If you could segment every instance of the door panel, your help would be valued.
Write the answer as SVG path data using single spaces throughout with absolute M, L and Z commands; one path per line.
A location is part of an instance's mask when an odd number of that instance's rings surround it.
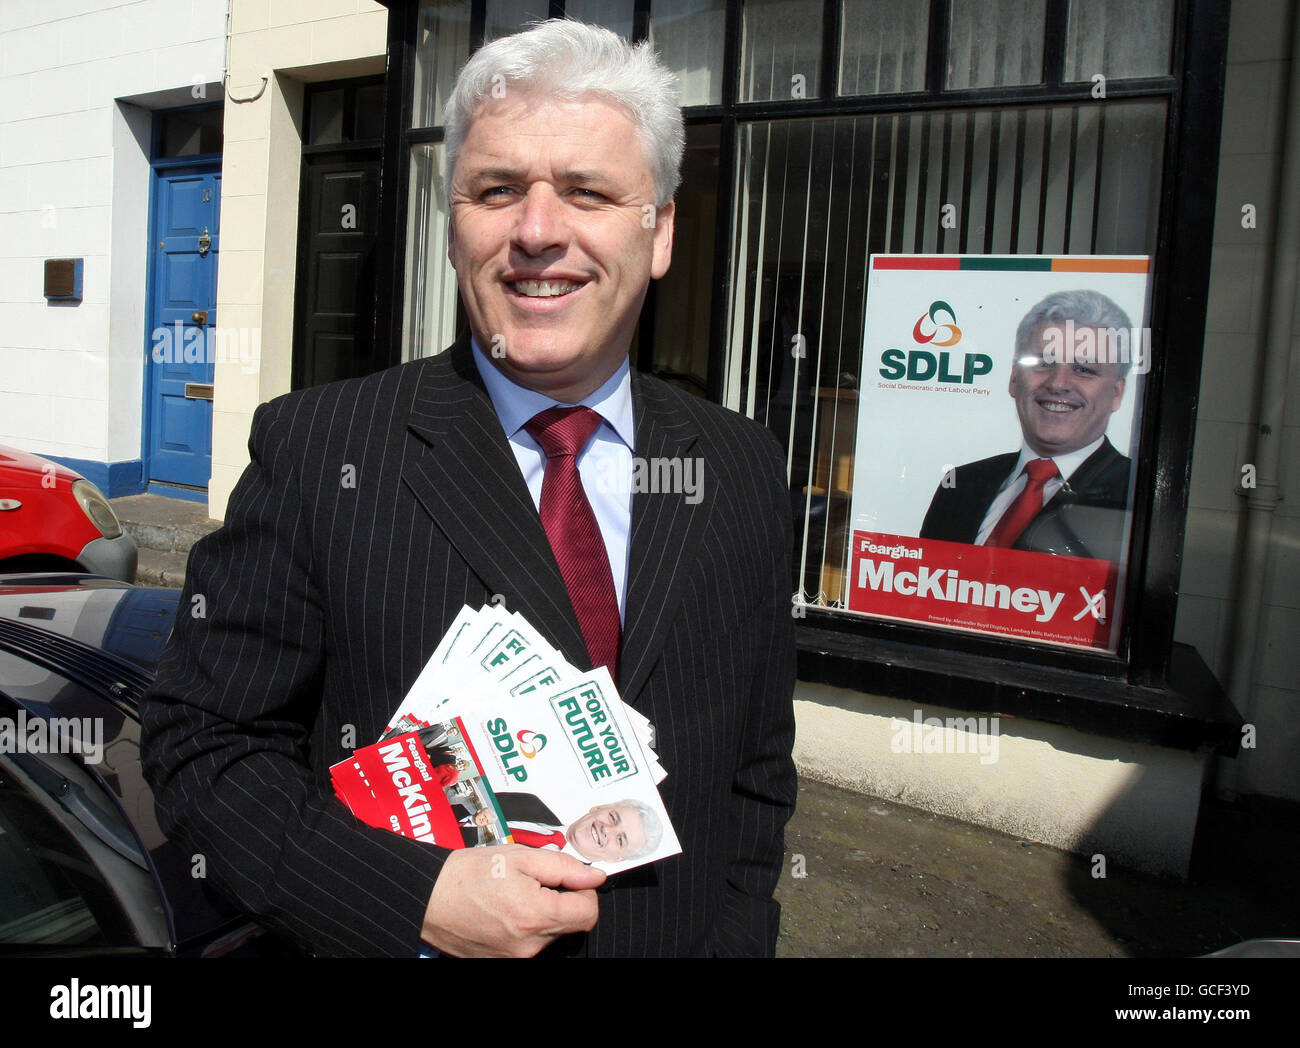
M 304 157 L 294 356 L 294 389 L 369 373 L 376 368 L 372 343 L 374 316 L 374 270 L 373 249 L 377 232 L 379 164 L 377 152 L 354 150 L 344 157 L 334 153 Z
M 200 488 L 208 486 L 211 470 L 212 402 L 196 395 L 195 386 L 210 386 L 214 380 L 217 267 L 219 251 L 220 175 L 214 164 L 204 169 L 186 169 L 185 173 L 158 172 L 155 185 L 155 228 L 148 370 L 149 479 Z

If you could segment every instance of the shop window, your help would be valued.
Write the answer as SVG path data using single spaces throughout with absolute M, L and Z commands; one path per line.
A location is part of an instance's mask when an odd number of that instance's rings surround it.
M 822 56 L 822 0 L 751 0 L 744 5 L 739 97 L 741 101 L 780 100 L 796 100 L 818 97 Z
M 869 259 L 872 254 L 1151 255 L 1155 250 L 1167 104 L 1162 101 L 1134 101 L 1098 107 L 1071 105 L 753 122 L 741 129 L 738 159 L 726 403 L 769 426 L 786 449 L 792 504 L 797 522 L 795 587 L 805 604 L 845 610 L 859 393 L 862 383 L 876 380 L 863 361 Z M 879 455 L 906 463 L 906 449 L 889 446 L 887 435 Z M 941 221 L 944 207 L 951 207 L 952 223 Z
M 714 123 L 688 126 L 681 187 L 678 192 L 672 264 L 667 274 L 655 283 L 652 299 L 653 339 L 648 342 L 649 350 L 634 357 L 638 367 L 701 397 L 708 393 L 710 331 L 714 305 L 715 232 L 717 216 L 720 127 Z
M 447 236 L 450 211 L 442 175 L 444 148 L 441 142 L 417 144 L 411 148 L 406 263 L 404 284 L 408 291 L 403 321 L 403 361 L 439 353 L 454 340 L 458 330 L 459 298 L 455 272 L 447 260 Z
M 633 0 L 565 0 L 565 17 L 576 20 L 603 26 L 629 40 L 633 35 Z
M 1171 65 L 1171 52 L 1173 0 L 1073 0 L 1070 4 L 1063 79 L 1067 82 L 1090 82 L 1097 74 L 1106 78 L 1168 75 Z
M 486 7 L 485 41 L 512 34 L 518 31 L 529 23 L 547 20 L 550 16 L 548 3 L 535 0 L 488 0 Z
M 947 85 L 949 89 L 981 88 L 1042 83 L 1047 0 L 952 0 L 948 47 Z
M 421 5 L 417 18 L 412 123 L 416 128 L 441 124 L 443 110 L 457 74 L 469 57 L 472 6 L 471 2 L 435 3 L 427 1 Z
M 979 683 L 948 662 L 948 651 L 1160 688 L 1169 679 L 1176 575 L 1186 496 L 1164 482 L 1184 467 L 1194 418 L 1197 353 L 1161 354 L 1160 344 L 1200 345 L 1208 265 L 1197 251 L 1214 197 L 1192 143 L 1216 141 L 1227 15 L 1208 0 L 758 0 L 641 0 L 633 6 L 631 39 L 649 39 L 679 78 L 689 137 L 672 270 L 649 294 L 632 349 L 635 364 L 764 422 L 785 448 L 795 534 L 793 586 L 803 675 L 859 688 L 867 677 L 885 694 L 912 687 L 911 674 Z M 1128 266 L 1142 287 L 1128 318 L 1154 343 L 1151 370 L 1125 379 L 1128 447 L 1115 432 L 1116 450 L 1131 459 L 1118 580 L 1107 591 L 1107 637 L 1082 643 L 885 614 L 864 603 L 849 585 L 855 480 L 868 476 L 862 442 L 890 437 L 859 417 L 873 366 L 863 355 L 885 309 L 871 295 L 874 256 L 939 258 L 936 270 L 1006 269 L 1005 288 L 1046 265 L 1077 272 Z M 446 204 L 440 189 L 441 109 L 455 73 L 478 45 L 558 10 L 628 32 L 626 3 L 505 4 L 476 0 L 420 0 L 409 29 L 415 89 L 403 150 L 387 160 L 405 212 L 405 284 L 387 323 L 404 329 L 401 359 L 435 353 L 451 341 L 463 316 L 445 249 Z M 964 412 L 955 396 L 935 422 L 951 429 L 954 464 L 999 456 L 967 446 Z M 1015 431 L 1007 378 L 1015 352 L 984 385 L 988 404 L 997 394 Z M 941 323 L 956 327 L 938 294 L 926 299 L 926 339 Z M 1026 315 L 1014 295 L 986 298 L 999 313 Z M 990 703 L 1003 703 L 1002 685 L 981 685 Z M 945 540 L 971 549 L 990 544 L 977 538 Z M 880 644 L 907 657 L 880 661 Z M 899 458 L 895 449 L 875 449 L 880 461 Z M 1015 335 L 987 340 L 1015 347 Z
M 653 0 L 651 7 L 650 41 L 664 63 L 678 75 L 678 85 L 683 106 L 719 104 L 722 97 L 722 76 L 725 33 L 725 3 L 697 0 Z
M 843 0 L 841 17 L 842 31 L 838 90 L 841 95 L 868 95 L 922 90 L 925 86 L 926 70 L 926 50 L 930 4 L 916 0 Z

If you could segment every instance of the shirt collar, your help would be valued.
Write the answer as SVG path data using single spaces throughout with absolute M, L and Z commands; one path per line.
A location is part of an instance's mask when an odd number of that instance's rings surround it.
M 1066 454 L 1051 456 L 1043 456 L 1029 448 L 1027 444 L 1023 444 L 1015 470 L 1012 475 L 1012 480 L 1019 476 L 1028 462 L 1041 458 L 1050 458 L 1056 465 L 1061 478 L 1066 481 L 1101 445 L 1105 438 L 1104 434 L 1098 439 L 1082 448 Z
M 508 439 L 512 439 L 535 414 L 554 406 L 570 406 L 515 382 L 488 360 L 476 340 L 472 340 L 474 361 Z M 579 403 L 597 412 L 629 449 L 633 449 L 635 436 L 630 383 L 630 367 L 628 359 L 624 358 L 619 367 L 609 379 Z

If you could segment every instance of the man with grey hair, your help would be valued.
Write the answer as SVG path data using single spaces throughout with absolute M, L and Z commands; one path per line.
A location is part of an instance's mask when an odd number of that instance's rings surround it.
M 645 44 L 634 48 L 609 31 L 570 22 L 551 22 L 484 46 L 464 68 L 447 111 L 449 250 L 470 327 L 448 351 L 363 378 L 294 392 L 257 409 L 250 440 L 251 463 L 233 494 L 224 528 L 193 547 L 182 605 L 204 593 L 207 616 L 181 615 L 142 711 L 144 764 L 167 833 L 207 859 L 208 880 L 317 954 L 413 956 L 422 945 L 455 955 L 764 955 L 774 953 L 779 909 L 772 896 L 783 861 L 783 828 L 794 806 L 791 527 L 782 451 L 764 427 L 629 368 L 628 352 L 646 288 L 669 268 L 683 131 L 670 77 Z M 656 751 L 668 775 L 660 792 L 683 853 L 611 878 L 567 854 L 517 845 L 447 850 L 362 825 L 331 796 L 328 768 L 380 733 L 461 608 L 501 602 L 529 620 L 575 666 L 608 666 L 623 698 L 657 726 Z M 702 490 L 651 492 L 599 482 L 641 464 L 690 457 L 707 466 Z M 579 820 L 593 847 L 636 844 L 616 837 L 624 811 L 608 804 Z
M 1128 316 L 1110 298 L 1093 290 L 1073 290 L 1051 294 L 1031 308 L 1017 328 L 1016 349 L 1008 389 L 1016 405 L 1023 437 L 1021 450 L 960 466 L 937 487 L 919 533 L 921 538 L 1009 548 L 1118 562 L 1123 548 L 1131 471 L 1131 459 L 1117 451 L 1105 436 L 1111 415 L 1120 408 L 1131 363 Z

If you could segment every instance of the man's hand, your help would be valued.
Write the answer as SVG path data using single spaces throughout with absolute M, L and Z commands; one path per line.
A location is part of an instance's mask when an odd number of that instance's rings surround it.
M 533 956 L 560 935 L 589 930 L 596 924 L 598 905 L 594 889 L 605 881 L 605 873 L 564 854 L 514 845 L 453 850 L 438 876 L 425 913 L 422 938 L 443 952 L 457 956 Z

